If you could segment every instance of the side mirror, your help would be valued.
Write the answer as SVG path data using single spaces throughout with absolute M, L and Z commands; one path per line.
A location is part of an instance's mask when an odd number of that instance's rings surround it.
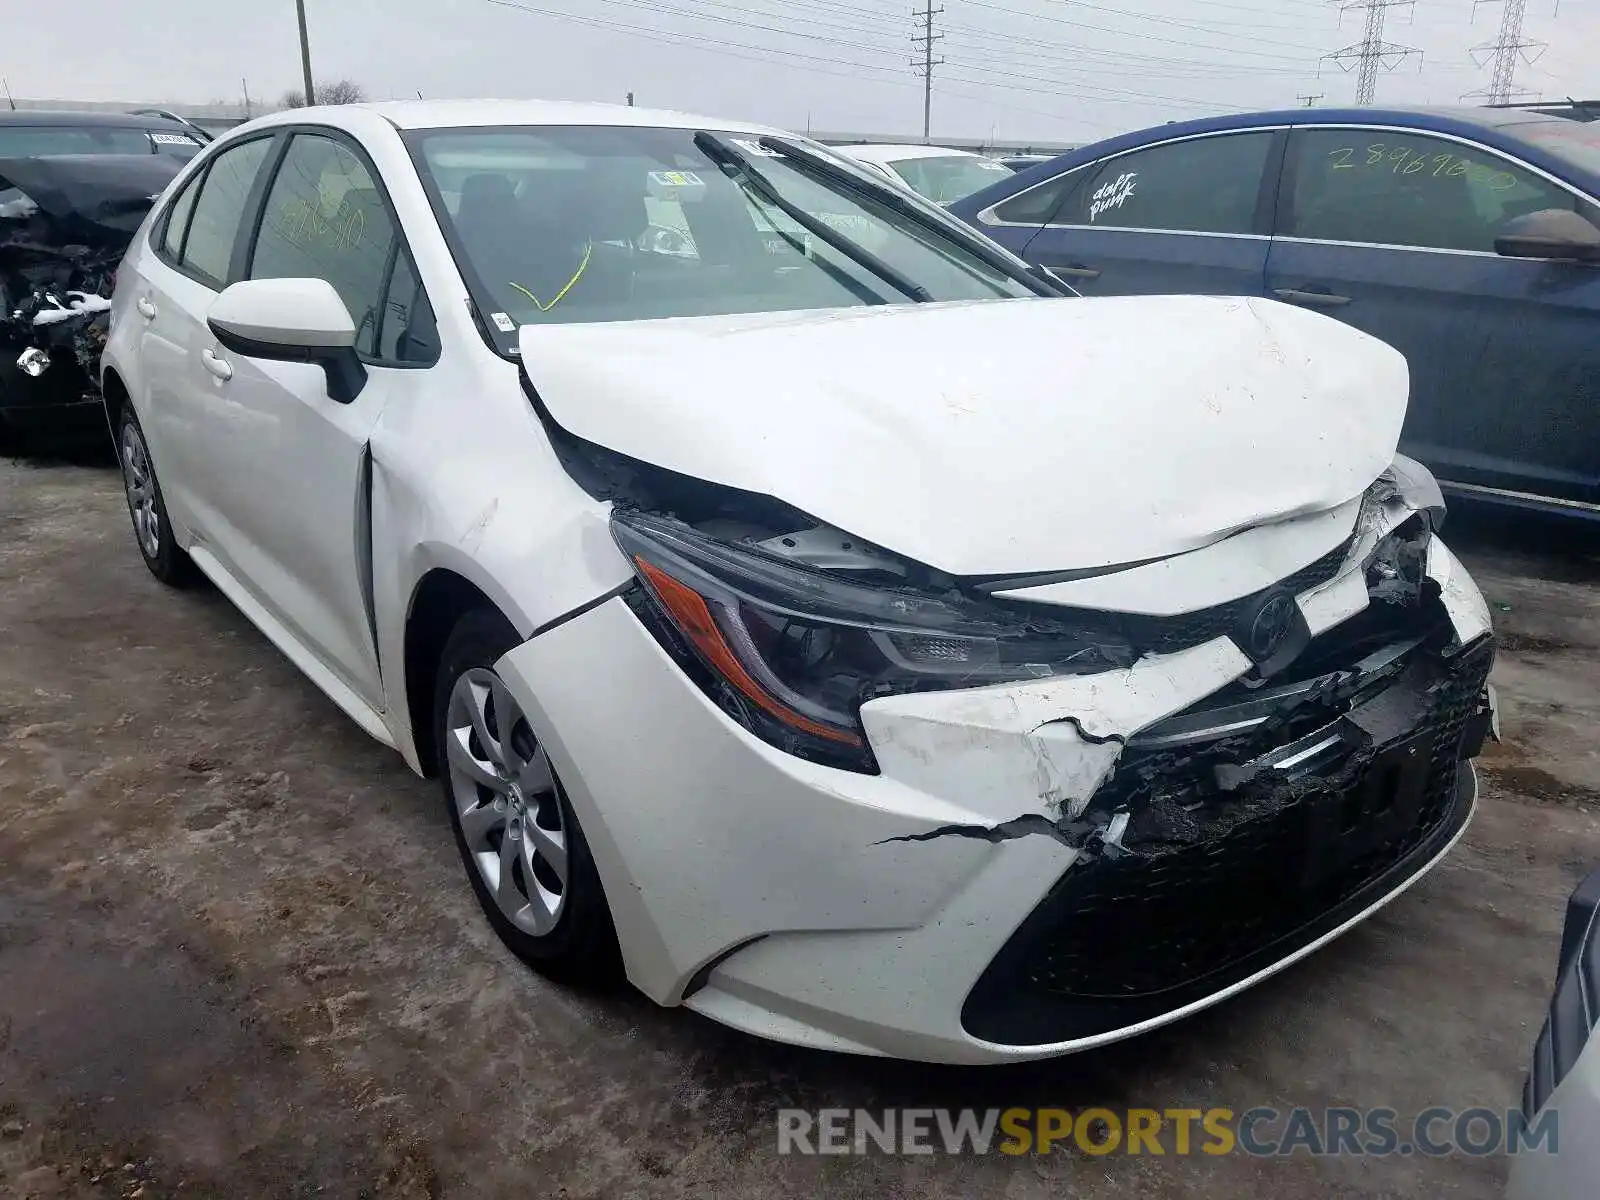
M 350 403 L 359 395 L 366 381 L 366 370 L 354 348 L 356 331 L 351 315 L 335 289 L 325 280 L 310 278 L 245 280 L 233 284 L 219 294 L 208 310 L 207 325 L 222 346 L 244 356 L 268 360 L 312 363 L 324 369 L 329 397 L 339 403 Z
M 1496 253 L 1509 257 L 1586 262 L 1600 262 L 1600 229 L 1574 211 L 1562 209 L 1546 209 L 1513 218 L 1504 225 L 1495 240 Z

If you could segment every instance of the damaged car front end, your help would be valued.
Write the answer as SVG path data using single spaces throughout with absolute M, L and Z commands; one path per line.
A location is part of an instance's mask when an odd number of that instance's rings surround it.
M 999 1062 L 1068 1053 L 1144 1032 L 1216 1002 L 1299 960 L 1388 902 L 1426 873 L 1464 832 L 1477 798 L 1471 761 L 1494 725 L 1490 616 L 1474 585 L 1436 533 L 1445 508 L 1427 471 L 1400 457 L 1351 502 L 1238 531 L 1194 551 L 1129 567 L 1039 579 L 949 576 L 766 498 L 700 483 L 573 439 L 551 423 L 569 472 L 612 505 L 612 535 L 636 574 L 620 597 L 513 652 L 503 666 L 517 692 L 583 661 L 592 639 L 641 662 L 619 678 L 642 679 L 669 665 L 678 686 L 601 688 L 608 728 L 664 728 L 674 759 L 644 771 L 624 755 L 596 768 L 602 736 L 592 721 L 545 701 L 552 752 L 605 815 L 599 862 L 632 884 L 611 894 L 620 929 L 634 932 L 630 974 L 649 993 L 754 1033 L 815 1047 L 948 1062 Z M 1314 554 L 1263 586 L 1195 610 L 1153 581 L 1241 579 Z M 652 808 L 656 796 L 676 797 L 671 814 Z
M 62 155 L 0 160 L 0 431 L 42 440 L 67 441 L 105 437 L 105 419 L 97 387 L 98 361 L 106 340 L 115 273 L 131 239 L 158 195 L 184 165 L 180 158 L 158 155 Z

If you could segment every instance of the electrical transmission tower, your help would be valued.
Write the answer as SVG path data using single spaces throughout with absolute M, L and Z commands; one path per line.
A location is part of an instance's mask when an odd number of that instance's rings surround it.
M 1384 27 L 1389 9 L 1411 6 L 1415 0 L 1337 0 L 1341 11 L 1365 11 L 1365 26 L 1362 41 L 1324 56 L 1348 72 L 1354 63 L 1357 71 L 1357 106 L 1373 104 L 1379 70 L 1393 70 L 1413 55 L 1421 57 L 1422 51 L 1414 47 L 1398 45 L 1384 40 Z
M 1527 0 L 1475 0 L 1474 15 L 1481 3 L 1504 3 L 1499 32 L 1495 40 L 1473 47 L 1470 52 L 1475 63 L 1480 67 L 1493 64 L 1490 84 L 1466 94 L 1462 99 L 1482 97 L 1490 104 L 1502 104 L 1536 95 L 1531 90 L 1514 86 L 1514 76 L 1519 59 L 1531 64 L 1538 59 L 1547 46 L 1545 42 L 1525 39 L 1522 35 Z
M 934 8 L 932 0 L 924 0 L 924 8 L 912 11 L 919 24 L 919 31 L 911 37 L 912 44 L 921 51 L 921 58 L 911 60 L 924 80 L 924 105 L 923 140 L 928 142 L 931 130 L 931 99 L 934 68 L 945 61 L 941 58 L 935 59 L 934 54 L 935 43 L 943 39 L 945 34 L 934 32 L 934 18 L 944 12 L 943 7 Z

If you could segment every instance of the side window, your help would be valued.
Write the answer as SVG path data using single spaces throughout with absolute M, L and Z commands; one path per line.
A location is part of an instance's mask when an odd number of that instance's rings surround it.
M 1032 188 L 996 206 L 994 214 L 999 221 L 1014 224 L 1041 225 L 1054 221 L 1069 193 L 1084 180 L 1086 172 L 1093 172 L 1092 168 L 1078 168 Z
M 1098 164 L 1083 187 L 1079 188 L 1053 223 L 1097 227 L 1150 229 L 1204 233 L 1244 234 L 1253 232 L 1262 179 L 1274 135 L 1272 131 L 1262 130 L 1195 138 L 1132 151 Z
M 349 147 L 331 138 L 312 134 L 295 134 L 266 197 L 261 224 L 248 272 L 250 278 L 320 278 L 329 281 L 344 301 L 357 328 L 356 350 L 367 357 L 377 357 L 390 255 L 397 239 L 395 227 L 369 169 Z
M 434 315 L 409 253 L 402 247 L 398 247 L 378 332 L 377 358 L 386 362 L 399 363 L 430 364 L 438 360 L 440 349 Z
M 203 171 L 190 181 L 171 206 L 165 224 L 161 245 L 164 255 L 170 262 L 177 263 L 180 259 L 185 239 Z
M 1297 133 L 1292 209 L 1281 234 L 1309 239 L 1493 252 L 1496 233 L 1511 218 L 1542 209 L 1576 207 L 1573 195 L 1487 150 L 1436 137 L 1378 129 L 1316 129 Z
M 272 141 L 270 137 L 260 137 L 224 151 L 213 160 L 193 203 L 180 261 L 182 265 L 218 289 L 224 285 L 243 212 L 256 176 L 264 161 Z

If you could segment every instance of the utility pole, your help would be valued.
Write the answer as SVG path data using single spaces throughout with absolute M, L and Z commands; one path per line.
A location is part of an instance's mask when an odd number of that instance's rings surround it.
M 1309 108 L 1314 107 L 1320 100 L 1324 98 L 1324 94 L 1299 94 L 1296 98 L 1303 103 L 1303 106 Z
M 9 82 L 7 77 L 0 81 L 4 83 L 4 88 L 10 109 L 16 111 L 16 103 L 9 87 Z
M 1463 98 L 1483 98 L 1487 104 L 1503 104 L 1535 95 L 1531 90 L 1515 86 L 1514 77 L 1519 58 L 1531 65 L 1539 58 L 1548 45 L 1541 41 L 1526 39 L 1522 36 L 1527 0 L 1474 0 L 1473 17 L 1482 3 L 1503 3 L 1502 19 L 1496 40 L 1472 48 L 1470 53 L 1477 66 L 1492 65 L 1490 84 L 1468 93 Z
M 1364 10 L 1366 15 L 1362 41 L 1324 56 L 1348 72 L 1354 62 L 1357 72 L 1356 104 L 1361 107 L 1374 103 L 1377 76 L 1380 69 L 1393 70 L 1412 55 L 1418 56 L 1420 62 L 1422 51 L 1414 47 L 1397 45 L 1384 40 L 1384 27 L 1389 9 L 1412 6 L 1415 0 L 1336 0 L 1342 12 Z
M 315 104 L 314 88 L 305 5 L 305 0 L 296 0 L 303 75 L 304 96 L 307 107 Z
M 935 42 L 943 39 L 945 34 L 934 34 L 934 18 L 944 12 L 943 7 L 934 8 L 932 0 L 924 0 L 924 7 L 919 11 L 914 9 L 913 16 L 921 20 L 921 30 L 911 37 L 912 44 L 922 52 L 921 60 L 912 60 L 924 80 L 924 106 L 923 139 L 925 143 L 929 141 L 931 134 L 931 97 L 934 66 L 943 65 L 944 59 L 934 59 Z

